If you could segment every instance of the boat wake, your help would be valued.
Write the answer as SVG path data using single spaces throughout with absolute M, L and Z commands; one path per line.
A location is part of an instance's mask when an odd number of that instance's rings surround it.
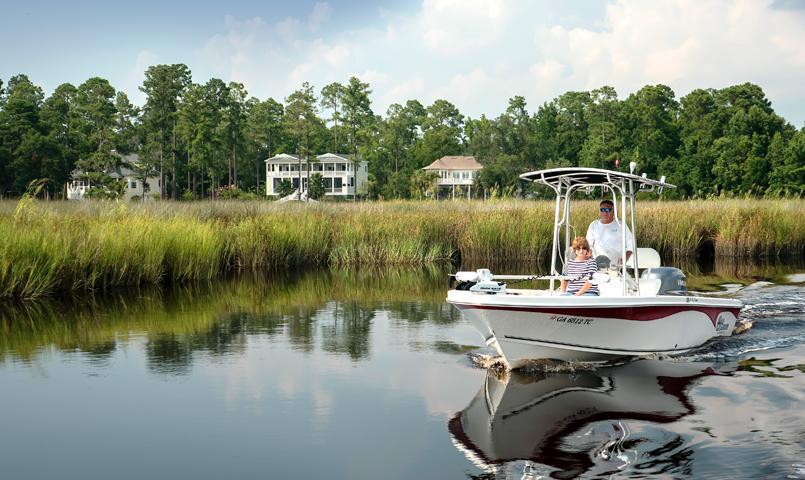
M 740 315 L 741 321 L 753 323 L 751 330 L 739 335 L 717 339 L 687 353 L 672 359 L 686 361 L 706 361 L 729 360 L 754 352 L 790 347 L 805 343 L 805 292 L 805 288 L 773 285 L 755 289 L 744 289 L 740 296 L 745 305 Z
M 593 371 L 603 366 L 611 366 L 613 363 L 573 362 L 568 362 L 559 360 L 547 359 L 533 360 L 529 362 L 524 366 L 518 369 L 518 372 L 525 373 L 571 373 L 579 371 Z M 475 367 L 492 371 L 500 375 L 511 371 L 502 356 L 475 352 L 470 352 L 467 355 L 471 363 Z

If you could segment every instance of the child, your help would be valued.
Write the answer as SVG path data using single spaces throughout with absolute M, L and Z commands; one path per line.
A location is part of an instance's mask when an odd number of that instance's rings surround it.
M 573 241 L 571 246 L 576 255 L 576 259 L 568 259 L 564 275 L 575 278 L 574 280 L 563 280 L 561 285 L 562 295 L 567 295 L 580 296 L 584 295 L 593 296 L 599 296 L 598 286 L 590 281 L 591 275 L 598 270 L 595 259 L 591 258 L 591 250 L 588 242 L 585 237 L 576 237 Z

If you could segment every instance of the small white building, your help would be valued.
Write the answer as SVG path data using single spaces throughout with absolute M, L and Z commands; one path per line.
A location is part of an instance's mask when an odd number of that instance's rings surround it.
M 327 153 L 317 156 L 315 161 L 310 162 L 310 172 L 307 171 L 307 161 L 296 156 L 283 153 L 265 160 L 266 168 L 266 196 L 275 196 L 279 194 L 280 184 L 283 180 L 289 180 L 294 190 L 299 189 L 300 174 L 301 172 L 302 191 L 307 191 L 308 179 L 308 174 L 320 173 L 324 180 L 326 196 L 336 196 L 347 197 L 361 191 L 361 187 L 368 179 L 368 162 L 360 159 L 356 162 L 352 160 L 352 155 Z
M 161 188 L 159 175 L 149 176 L 145 179 L 148 184 L 148 191 L 145 192 L 142 177 L 137 173 L 129 168 L 123 166 L 119 166 L 114 169 L 106 173 L 114 179 L 122 180 L 125 184 L 124 192 L 121 198 L 129 201 L 135 197 L 142 198 L 145 193 L 145 200 L 148 201 L 151 195 L 160 196 Z M 66 183 L 66 198 L 69 200 L 83 200 L 85 192 L 92 186 L 89 180 L 81 178 L 85 172 L 77 170 L 71 174 L 72 179 Z M 129 154 L 121 157 L 122 163 L 130 165 L 135 165 L 139 162 L 139 158 L 137 154 Z
M 466 187 L 467 194 L 467 198 L 471 198 L 471 189 L 478 172 L 484 168 L 473 156 L 444 156 L 422 169 L 426 171 L 437 173 L 437 185 L 438 189 L 444 192 L 446 189 L 455 198 L 456 187 Z

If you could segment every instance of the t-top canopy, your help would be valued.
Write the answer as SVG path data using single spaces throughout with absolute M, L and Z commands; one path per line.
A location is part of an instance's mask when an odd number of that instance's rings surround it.
M 543 184 L 556 188 L 560 185 L 564 187 L 581 186 L 620 185 L 622 181 L 632 181 L 638 184 L 642 188 L 650 187 L 675 188 L 675 185 L 664 182 L 664 176 L 660 181 L 633 174 L 594 168 L 566 167 L 534 171 L 522 174 L 519 178 Z

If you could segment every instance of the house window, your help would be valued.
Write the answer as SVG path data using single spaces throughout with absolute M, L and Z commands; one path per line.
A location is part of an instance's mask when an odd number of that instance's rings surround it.
M 352 176 L 351 175 L 348 179 L 348 185 L 349 187 L 353 187 L 354 185 L 354 177 Z
M 336 189 L 341 189 L 343 184 L 342 182 L 342 178 L 338 177 L 333 179 L 333 188 Z
M 337 170 L 340 171 L 345 171 L 346 169 L 346 164 L 342 163 L 338 163 L 340 164 L 337 164 Z
M 129 184 L 130 189 L 136 189 L 137 187 L 137 182 L 133 180 L 131 181 L 130 182 L 130 186 Z

